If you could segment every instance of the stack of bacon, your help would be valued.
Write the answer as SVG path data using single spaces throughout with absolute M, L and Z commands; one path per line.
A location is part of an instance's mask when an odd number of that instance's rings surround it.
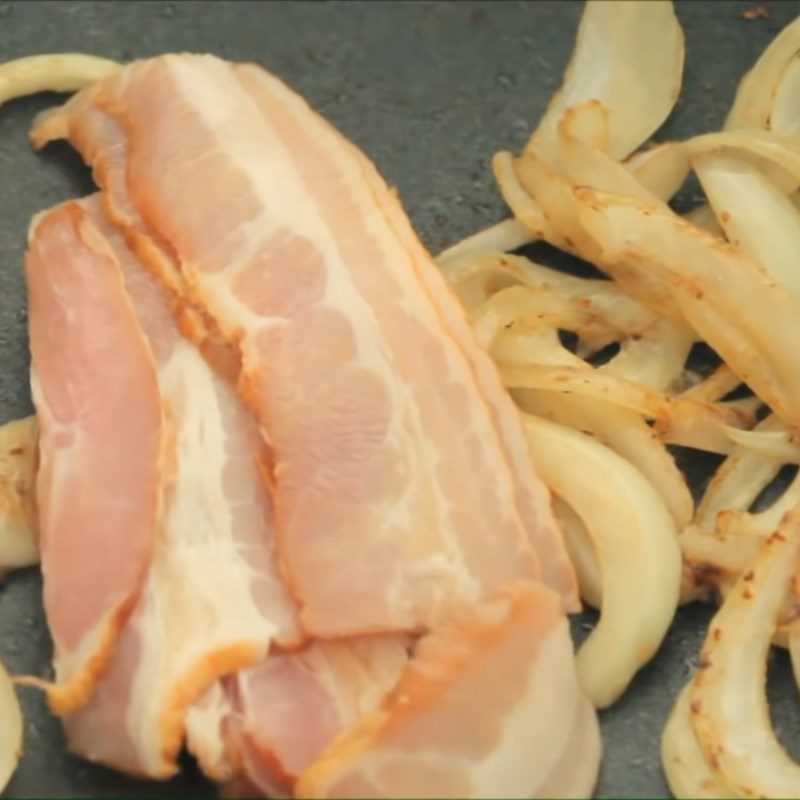
M 38 120 L 35 144 L 68 137 L 93 168 L 101 193 L 58 206 L 35 219 L 27 261 L 33 393 L 41 429 L 38 492 L 47 617 L 55 646 L 55 681 L 47 691 L 75 753 L 131 773 L 158 778 L 171 776 L 184 743 L 213 780 L 243 780 L 270 797 L 493 797 L 586 796 L 595 784 L 600 746 L 595 712 L 578 686 L 564 609 L 576 606 L 575 581 L 542 484 L 537 480 L 516 411 L 393 194 L 367 158 L 278 80 L 256 66 L 231 64 L 209 56 L 169 55 L 129 65 Z

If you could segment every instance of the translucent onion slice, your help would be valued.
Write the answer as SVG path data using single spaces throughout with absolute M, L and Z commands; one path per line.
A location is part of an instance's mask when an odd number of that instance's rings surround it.
M 695 732 L 708 762 L 724 783 L 741 797 L 800 797 L 800 766 L 791 759 L 781 746 L 772 728 L 765 689 L 766 663 L 771 641 L 800 556 L 800 507 L 786 516 L 779 529 L 768 538 L 756 558 L 738 580 L 712 621 L 702 650 L 701 665 L 693 685 L 691 699 Z
M 4 570 L 25 567 L 39 562 L 38 544 L 36 534 L 35 486 L 36 452 L 38 430 L 35 416 L 8 423 L 0 428 L 0 576 Z
M 682 142 L 666 142 L 635 153 L 624 162 L 624 166 L 635 175 L 640 184 L 648 191 L 664 202 L 669 201 L 680 189 L 688 177 L 691 167 L 687 151 Z
M 792 194 L 800 185 L 800 135 L 763 130 L 745 130 L 741 131 L 723 131 L 700 135 L 686 141 L 683 145 L 692 162 L 701 156 L 727 150 L 749 159 L 785 194 Z
M 99 57 L 77 53 L 61 53 L 36 55 L 6 62 L 0 65 L 0 105 L 13 99 L 45 91 L 62 92 L 74 92 L 115 72 L 121 67 L 119 63 Z
M 597 707 L 606 707 L 618 699 L 640 667 L 655 654 L 672 619 L 677 605 L 681 578 L 681 558 L 676 527 L 659 494 L 631 464 L 586 434 L 525 414 L 524 423 L 540 475 L 547 485 L 575 511 L 590 532 L 603 578 L 601 619 L 578 653 L 578 669 L 584 689 Z
M 767 124 L 770 129 L 781 133 L 792 134 L 800 132 L 800 52 L 793 56 L 787 64 L 775 89 L 773 95 Z
M 794 442 L 790 433 L 782 424 L 781 429 L 768 431 L 761 430 L 757 431 L 747 431 L 723 425 L 723 430 L 728 437 L 737 444 L 780 462 L 791 464 L 800 464 L 800 447 Z
M 512 395 L 520 408 L 530 413 L 590 434 L 627 460 L 641 472 L 659 493 L 680 530 L 689 523 L 694 513 L 694 504 L 684 476 L 662 442 L 640 415 L 596 398 L 552 392 L 522 389 L 513 391 Z
M 774 278 L 791 291 L 800 294 L 800 272 L 796 255 L 800 252 L 800 212 L 783 192 L 778 189 L 752 161 L 737 153 L 719 152 L 700 156 L 693 160 L 693 165 L 721 226 L 730 242 L 740 246 L 769 272 Z
M 636 382 L 653 389 L 667 391 L 682 375 L 686 361 L 695 338 L 693 331 L 685 325 L 671 320 L 660 319 L 653 325 L 641 332 L 638 336 L 627 339 L 621 343 L 620 352 L 598 369 L 624 379 Z
M 507 387 L 513 389 L 537 389 L 573 393 L 606 401 L 634 411 L 646 418 L 656 420 L 656 426 L 667 430 L 684 416 L 689 417 L 698 425 L 704 424 L 711 430 L 722 430 L 726 426 L 737 426 L 742 420 L 737 411 L 721 404 L 714 405 L 682 400 L 600 371 L 583 362 L 579 364 L 557 363 L 555 353 L 552 359 L 546 357 L 547 340 L 540 336 L 537 340 L 542 346 L 531 350 L 530 363 L 508 363 L 507 356 L 511 348 L 501 348 L 501 343 L 512 339 L 506 333 L 494 349 L 502 379 Z M 530 350 L 522 344 L 514 348 L 520 356 Z M 558 342 L 550 339 L 551 351 L 555 352 Z
M 765 270 L 734 247 L 722 243 L 669 212 L 615 195 L 603 194 L 587 188 L 576 188 L 581 223 L 602 248 L 604 257 L 600 266 L 616 277 L 620 271 L 626 286 L 634 292 L 640 289 L 639 281 L 631 278 L 642 276 L 647 290 L 638 292 L 645 303 L 652 299 L 652 288 L 655 281 L 679 309 L 684 320 L 719 353 L 728 365 L 793 429 L 800 429 L 800 372 L 795 368 L 800 361 L 800 338 L 796 336 L 797 321 L 800 317 L 800 299 L 772 280 Z
M 731 792 L 711 769 L 696 737 L 692 723 L 691 702 L 691 682 L 681 690 L 670 714 L 662 734 L 661 749 L 662 764 L 670 789 L 677 800 L 724 800 L 733 796 Z
M 774 95 L 791 60 L 800 50 L 800 17 L 784 28 L 762 53 L 753 67 L 744 75 L 737 89 L 735 99 L 724 125 L 725 130 L 733 130 L 743 128 L 768 128 Z
M 473 332 L 479 345 L 487 350 L 491 348 L 499 334 L 514 325 L 518 326 L 526 322 L 532 326 L 547 326 L 554 330 L 565 329 L 574 331 L 583 338 L 594 342 L 607 343 L 614 341 L 617 332 L 606 324 L 603 318 L 586 309 L 584 305 L 565 297 L 550 287 L 542 286 L 534 290 L 524 286 L 512 286 L 498 292 L 485 301 L 474 311 L 472 319 Z
M 523 246 L 535 240 L 530 231 L 516 219 L 512 218 L 501 221 L 471 235 L 448 247 L 437 256 L 437 262 L 441 268 L 445 263 L 454 259 L 484 255 L 493 252 L 508 252 Z
M 714 531 L 716 524 L 717 514 L 727 510 L 747 510 L 762 490 L 777 474 L 781 465 L 778 460 L 740 445 L 731 454 L 718 468 L 709 483 L 697 509 L 696 522 L 705 531 Z M 767 433 L 781 427 L 780 421 L 771 416 L 759 423 L 755 431 Z
M 12 682 L 1 662 L 0 664 L 0 793 L 2 793 L 13 775 L 22 754 L 23 732 L 23 718 Z
M 510 152 L 502 151 L 495 154 L 492 161 L 492 169 L 501 194 L 517 220 L 535 239 L 541 239 L 567 252 L 575 252 L 569 239 L 564 237 L 551 223 L 537 203 L 521 182 L 516 171 L 514 157 Z
M 677 99 L 681 83 L 684 58 L 684 42 L 683 33 L 670 2 L 631 3 L 627 2 L 588 2 L 582 17 L 574 49 L 560 89 L 550 102 L 529 144 L 547 148 L 553 144 L 557 125 L 567 109 L 590 100 L 598 100 L 608 111 L 608 154 L 617 159 L 624 158 L 649 138 L 667 118 Z
M 587 604 L 596 609 L 600 609 L 602 605 L 602 574 L 591 535 L 583 522 L 569 504 L 554 495 L 552 499 L 553 512 L 563 533 L 566 546 L 578 578 L 581 597 Z
M 681 396 L 685 398 L 713 402 L 723 397 L 741 385 L 741 380 L 726 364 L 722 364 L 706 378 L 682 392 Z
M 681 532 L 680 541 L 684 557 L 701 583 L 719 584 L 722 579 L 737 578 L 756 557 L 768 534 L 759 535 L 743 524 L 731 524 L 732 519 L 724 516 L 720 528 L 713 532 L 708 532 L 695 525 L 690 525 Z

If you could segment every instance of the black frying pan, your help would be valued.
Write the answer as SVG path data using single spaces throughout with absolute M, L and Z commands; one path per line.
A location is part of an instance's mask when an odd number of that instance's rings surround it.
M 489 161 L 495 149 L 520 147 L 559 81 L 571 49 L 581 4 L 570 2 L 333 3 L 173 2 L 0 2 L 0 61 L 40 52 L 78 50 L 124 60 L 169 51 L 209 51 L 230 59 L 259 61 L 282 77 L 375 159 L 390 183 L 396 185 L 426 245 L 434 251 L 506 214 L 490 174 Z M 21 262 L 28 222 L 32 214 L 71 196 L 88 193 L 92 184 L 78 157 L 64 145 L 50 147 L 42 157 L 30 153 L 24 136 L 35 113 L 55 101 L 53 96 L 20 100 L 0 110 L 0 423 L 30 413 L 25 298 Z M 676 693 L 694 665 L 711 609 L 695 606 L 681 610 L 658 657 L 637 678 L 626 696 L 602 717 L 606 753 L 598 792 L 604 797 L 667 797 L 659 756 L 659 735 Z M 745 22 L 740 13 L 757 5 L 753 2 L 679 2 L 677 10 L 687 37 L 685 87 L 677 107 L 659 138 L 680 137 L 719 128 L 739 78 L 780 28 L 800 12 L 800 2 L 766 2 L 770 18 Z M 212 797 L 215 791 L 188 764 L 183 776 L 162 784 L 135 781 L 67 755 L 59 723 L 49 715 L 40 695 L 28 688 L 21 693 L 26 721 L 26 754 L 5 795 L 9 797 Z M 14 673 L 46 674 L 51 649 L 42 614 L 39 573 L 32 569 L 12 575 L 0 589 L 0 657 Z M 775 654 L 769 678 L 775 719 L 783 743 L 800 758 L 800 706 L 785 653 Z M 715 461 L 694 455 L 682 459 L 696 489 L 700 488 Z M 575 619 L 573 629 L 580 640 L 595 618 L 587 614 Z M 681 200 L 687 206 L 693 201 L 689 190 Z

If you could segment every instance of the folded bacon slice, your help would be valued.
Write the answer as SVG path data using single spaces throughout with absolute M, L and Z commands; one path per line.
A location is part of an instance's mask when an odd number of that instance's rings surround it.
M 170 422 L 169 471 L 158 485 L 161 494 L 154 551 L 145 580 L 128 623 L 88 704 L 66 718 L 70 748 L 82 755 L 133 773 L 162 778 L 176 771 L 175 759 L 183 742 L 185 709 L 220 676 L 264 659 L 272 641 L 295 645 L 300 637 L 295 608 L 278 573 L 274 552 L 270 504 L 259 472 L 266 450 L 249 412 L 222 378 L 216 375 L 191 343 L 181 337 L 160 285 L 129 252 L 120 236 L 106 224 L 97 198 L 68 204 L 46 214 L 35 230 L 31 252 L 48 254 L 59 276 L 86 275 L 79 288 L 102 278 L 101 268 L 114 275 L 130 303 L 136 325 L 143 334 L 157 378 L 156 398 Z M 103 337 L 103 329 L 95 329 L 75 293 L 58 295 L 50 312 L 76 316 L 82 337 L 90 341 Z M 97 564 L 98 556 L 83 540 L 82 517 L 71 532 L 77 550 L 86 563 Z M 113 485 L 108 503 L 121 503 L 127 499 L 123 488 Z M 44 581 L 58 580 L 68 565 L 54 563 Z M 120 430 L 114 430 L 102 444 L 117 453 Z M 95 587 L 89 584 L 78 587 L 82 597 L 91 597 Z M 62 375 L 61 393 L 69 394 L 70 377 Z M 33 333 L 46 323 L 37 315 L 31 322 Z M 92 466 L 78 462 L 71 466 L 78 475 Z M 41 451 L 50 457 L 49 442 L 42 441 Z M 86 485 L 82 491 L 91 496 L 98 488 Z M 143 387 L 127 386 L 134 398 Z M 112 366 L 123 354 L 108 354 Z M 133 422 L 118 419 L 121 428 Z
M 568 628 L 558 596 L 536 584 L 510 585 L 466 616 L 421 639 L 397 687 L 377 711 L 366 716 L 333 743 L 296 784 L 297 798 L 480 798 L 589 797 L 597 778 L 601 747 L 595 711 L 579 687 Z
M 181 55 L 135 63 L 83 92 L 41 123 L 35 141 L 66 134 L 93 166 L 115 224 L 138 242 L 137 253 L 195 308 L 211 319 L 241 358 L 240 390 L 256 415 L 272 455 L 271 479 L 281 557 L 308 632 L 327 636 L 429 628 L 512 579 L 541 577 L 575 606 L 575 579 L 549 508 L 547 492 L 535 476 L 516 412 L 488 359 L 474 346 L 460 310 L 413 233 L 397 200 L 365 158 L 286 87 L 257 68 L 237 67 L 212 57 Z M 155 256 L 147 241 L 173 260 Z
M 160 490 L 163 477 L 165 432 L 154 361 L 112 253 L 85 223 L 85 216 L 76 205 L 66 205 L 40 220 L 26 259 L 33 396 L 40 427 L 37 491 L 45 608 L 55 648 L 56 684 L 47 689 L 52 708 L 62 713 L 84 705 L 112 653 L 117 638 L 137 598 L 150 563 L 159 520 Z

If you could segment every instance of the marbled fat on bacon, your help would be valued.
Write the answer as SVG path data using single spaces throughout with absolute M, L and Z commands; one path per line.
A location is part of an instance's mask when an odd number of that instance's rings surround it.
M 127 249 L 119 234 L 108 226 L 96 197 L 83 202 L 65 204 L 46 214 L 35 230 L 31 253 L 47 253 L 64 286 L 51 311 L 80 319 L 80 334 L 91 342 L 100 335 L 74 292 L 109 272 L 130 302 L 138 332 L 142 333 L 157 376 L 156 398 L 169 425 L 166 443 L 168 469 L 161 472 L 155 542 L 151 561 L 128 622 L 87 705 L 67 716 L 66 724 L 70 747 L 81 755 L 136 774 L 162 778 L 176 771 L 175 759 L 183 742 L 185 709 L 220 676 L 264 659 L 273 640 L 288 646 L 301 640 L 294 605 L 279 575 L 275 561 L 270 504 L 260 476 L 259 461 L 265 459 L 264 446 L 250 414 L 226 382 L 215 374 L 190 342 L 181 337 L 161 287 Z M 111 530 L 104 530 L 105 540 L 83 542 L 83 518 L 72 521 L 75 550 L 86 563 L 103 569 L 106 547 L 127 552 Z M 137 404 L 152 398 L 141 393 L 148 387 L 126 385 L 131 394 L 128 419 L 117 419 L 118 426 L 138 431 Z M 111 431 L 101 445 L 124 460 L 132 456 L 118 445 L 118 429 Z M 125 486 L 106 487 L 108 504 L 123 504 L 128 497 Z M 45 575 L 46 586 L 69 566 L 61 563 Z M 80 596 L 91 599 L 99 588 L 90 583 L 80 586 Z M 94 465 L 73 462 L 71 474 L 83 475 Z M 108 381 L 108 369 L 128 354 L 116 352 L 100 377 Z M 39 335 L 43 322 L 37 314 L 31 321 L 32 334 Z M 69 395 L 69 378 L 63 378 L 59 393 Z M 67 283 L 73 273 L 85 276 L 84 281 Z M 42 441 L 42 452 L 50 457 L 49 441 Z M 85 487 L 83 491 L 89 498 L 96 488 Z M 103 474 L 87 473 L 102 482 Z
M 181 55 L 136 63 L 83 92 L 45 119 L 33 139 L 67 135 L 94 167 L 116 225 L 153 241 L 173 256 L 187 301 L 210 317 L 241 356 L 240 390 L 255 413 L 272 453 L 271 477 L 280 554 L 306 630 L 322 636 L 429 629 L 512 580 L 540 577 L 575 607 L 575 578 L 549 508 L 547 492 L 536 478 L 516 412 L 488 358 L 473 344 L 464 319 L 427 253 L 417 241 L 398 202 L 366 158 L 280 82 L 254 67 L 232 65 L 212 57 Z M 149 261 L 171 283 L 163 258 Z
M 40 426 L 37 492 L 45 609 L 54 645 L 55 684 L 47 690 L 52 707 L 63 714 L 86 704 L 138 597 L 150 565 L 160 517 L 160 494 L 164 473 L 165 433 L 154 360 L 111 251 L 86 223 L 85 216 L 74 203 L 40 218 L 26 259 L 33 396 Z

